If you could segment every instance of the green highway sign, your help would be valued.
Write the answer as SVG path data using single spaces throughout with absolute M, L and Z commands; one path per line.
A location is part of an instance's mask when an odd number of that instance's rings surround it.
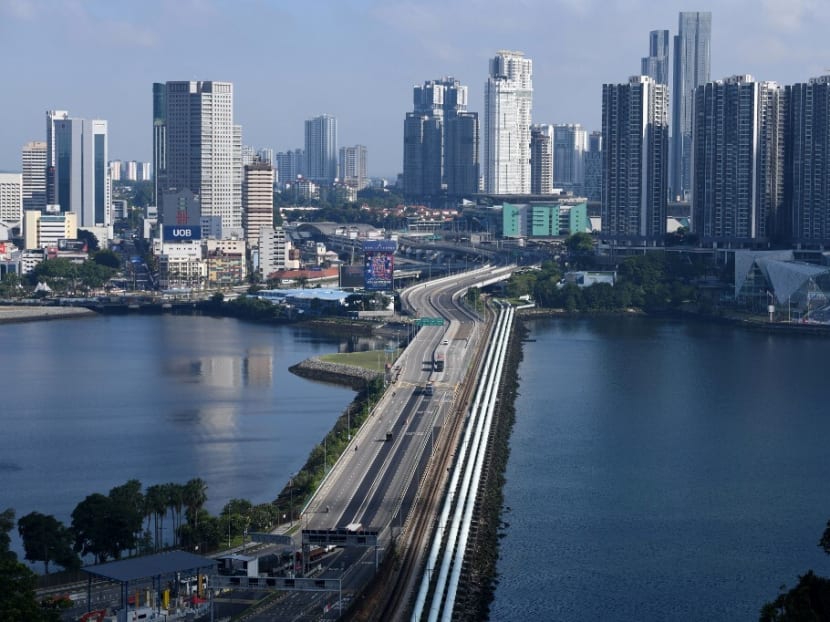
M 419 318 L 416 318 L 414 322 L 416 326 L 442 326 L 444 323 L 444 319 L 441 317 L 423 317 Z

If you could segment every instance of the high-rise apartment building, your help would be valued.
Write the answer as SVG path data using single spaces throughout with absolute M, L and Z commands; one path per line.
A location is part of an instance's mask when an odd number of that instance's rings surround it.
M 447 194 L 452 197 L 470 196 L 479 192 L 479 179 L 480 175 L 479 156 L 479 150 L 480 138 L 478 113 L 472 112 L 457 111 L 449 119 L 445 120 L 445 130 L 444 175 L 446 182 Z
M 46 179 L 48 204 L 58 204 L 62 212 L 76 213 L 78 227 L 110 226 L 111 222 L 111 180 L 109 176 L 107 150 L 107 121 L 72 118 L 64 111 L 48 111 L 47 116 L 47 156 Z M 54 201 L 48 201 L 50 194 Z
M 305 121 L 305 140 L 306 176 L 311 180 L 319 184 L 332 184 L 338 177 L 338 154 L 337 119 L 329 114 L 324 114 Z
M 575 194 L 582 194 L 584 183 L 584 157 L 587 147 L 587 133 L 580 124 L 555 124 L 553 128 L 553 186 Z
M 341 180 L 348 185 L 358 190 L 362 190 L 369 185 L 369 181 L 367 171 L 367 148 L 362 145 L 357 145 L 352 147 L 341 147 L 339 154 L 339 167 Z
M 617 244 L 657 245 L 662 242 L 666 232 L 668 141 L 668 96 L 667 87 L 646 76 L 634 76 L 625 84 L 603 84 L 602 125 L 603 188 L 601 213 L 603 237 Z
M 22 174 L 23 210 L 33 209 L 44 210 L 46 205 L 46 178 L 47 156 L 47 143 L 43 141 L 32 141 L 22 147 Z
M 680 12 L 679 17 L 679 26 L 678 33 L 674 38 L 674 62 L 672 107 L 671 158 L 670 172 L 671 176 L 670 187 L 672 198 L 677 197 L 685 199 L 691 187 L 691 157 L 693 102 L 693 92 L 695 88 L 710 81 L 711 12 Z
M 405 195 L 415 197 L 432 197 L 440 195 L 446 190 L 452 194 L 465 193 L 468 185 L 468 178 L 477 167 L 478 156 L 472 154 L 471 147 L 477 148 L 478 140 L 477 116 L 467 112 L 468 88 L 452 77 L 426 81 L 422 86 L 413 87 L 413 111 L 406 114 L 404 125 L 404 149 L 403 182 Z
M 528 194 L 530 190 L 530 132 L 532 105 L 532 61 L 521 52 L 502 50 L 489 63 L 489 77 L 485 86 L 485 120 L 483 160 L 485 192 L 491 194 Z
M 299 175 L 305 175 L 305 155 L 303 149 L 296 149 L 292 151 L 280 152 L 275 155 L 275 164 L 277 171 L 277 180 L 283 189 L 286 184 L 295 184 Z
M 588 200 L 596 202 L 601 201 L 602 191 L 602 132 L 593 131 L 588 137 L 588 148 L 585 154 L 584 165 L 584 193 Z
M 233 85 L 229 82 L 205 81 L 176 81 L 154 86 L 154 165 L 160 196 L 170 191 L 188 189 L 200 198 L 202 222 L 210 228 L 202 233 L 204 237 L 217 237 L 235 230 L 240 232 L 242 224 L 241 177 L 241 127 L 233 124 Z M 157 151 L 156 136 L 163 138 L 163 147 Z M 163 114 L 156 110 L 156 103 L 163 107 Z M 216 223 L 221 223 L 221 232 L 214 230 Z
M 245 237 L 249 247 L 258 248 L 261 228 L 272 228 L 274 224 L 273 213 L 273 195 L 274 171 L 269 162 L 255 162 L 244 167 L 242 194 L 244 217 Z
M 798 83 L 787 87 L 788 127 L 786 168 L 787 180 L 786 197 L 790 207 L 790 219 L 785 223 L 793 244 L 799 247 L 820 248 L 825 249 L 830 248 L 830 74 L 810 79 L 807 83 Z
M 641 59 L 641 74 L 649 76 L 659 84 L 668 85 L 669 71 L 669 30 L 654 30 L 649 32 L 649 55 Z
M 531 194 L 550 194 L 553 190 L 553 146 L 554 126 L 547 124 L 533 124 L 531 128 L 530 160 L 531 168 Z
M 0 223 L 7 225 L 17 225 L 22 224 L 23 212 L 23 177 L 21 173 L 0 173 Z
M 779 218 L 783 218 L 784 184 L 784 133 L 785 117 L 784 92 L 775 82 L 755 82 L 749 75 L 740 75 L 698 86 L 694 92 L 692 203 L 692 231 L 697 234 L 702 242 L 728 248 L 766 245 L 775 237 Z

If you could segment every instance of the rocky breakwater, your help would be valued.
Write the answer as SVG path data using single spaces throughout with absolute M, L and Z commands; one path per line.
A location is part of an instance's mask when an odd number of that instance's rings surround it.
M 355 366 L 327 362 L 313 356 L 289 368 L 290 371 L 296 375 L 309 379 L 348 386 L 356 390 L 364 389 L 370 381 L 380 376 L 379 372 Z

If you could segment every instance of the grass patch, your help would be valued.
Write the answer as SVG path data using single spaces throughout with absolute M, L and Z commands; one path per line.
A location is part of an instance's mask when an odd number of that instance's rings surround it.
M 377 372 L 384 372 L 384 367 L 386 362 L 394 363 L 402 350 L 398 349 L 393 352 L 389 353 L 383 350 L 377 350 L 349 353 L 338 353 L 321 355 L 319 359 L 326 362 L 338 364 L 349 365 L 366 369 Z

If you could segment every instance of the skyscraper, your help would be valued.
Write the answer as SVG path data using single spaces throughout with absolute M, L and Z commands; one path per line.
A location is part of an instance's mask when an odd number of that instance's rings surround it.
M 242 190 L 244 217 L 245 237 L 249 247 L 258 249 L 261 229 L 272 229 L 274 224 L 273 213 L 273 193 L 274 171 L 270 163 L 257 161 L 244 167 L 244 176 Z
M 413 111 L 406 114 L 404 125 L 404 170 L 403 174 L 404 194 L 413 197 L 432 197 L 441 194 L 446 189 L 454 194 L 464 190 L 458 186 L 462 178 L 468 178 L 473 168 L 477 168 L 478 157 L 473 155 L 469 147 L 470 141 L 478 142 L 477 115 L 470 117 L 467 112 L 468 88 L 452 77 L 446 77 L 438 80 L 431 80 L 413 88 Z M 448 170 L 451 160 L 453 164 L 453 171 Z M 462 120 L 455 124 L 460 115 L 464 115 Z M 455 139 L 463 142 L 454 143 Z
M 367 172 L 367 148 L 362 145 L 358 145 L 351 147 L 340 147 L 339 168 L 342 181 L 358 190 L 362 190 L 368 186 L 369 182 Z
M 479 192 L 479 179 L 480 175 L 479 154 L 480 135 L 478 114 L 473 112 L 456 111 L 454 115 L 446 121 L 446 137 L 444 163 L 444 170 L 447 189 L 447 194 L 452 197 L 468 196 Z
M 336 118 L 326 113 L 317 117 L 305 121 L 305 138 L 306 176 L 311 180 L 320 184 L 331 184 L 338 176 L 338 155 L 337 122 Z
M 587 147 L 587 133 L 580 124 L 556 124 L 553 128 L 553 186 L 577 194 L 582 193 L 584 184 L 584 157 Z
M 585 154 L 584 167 L 584 194 L 591 201 L 601 201 L 602 191 L 602 132 L 593 131 L 588 138 L 588 148 Z
M 654 30 L 649 32 L 649 56 L 642 58 L 641 65 L 641 74 L 649 76 L 659 84 L 668 85 L 669 67 L 669 30 Z
M 775 82 L 755 82 L 749 75 L 740 75 L 698 86 L 694 92 L 692 207 L 692 230 L 700 236 L 701 241 L 723 247 L 756 246 L 770 242 L 776 233 L 777 222 L 783 213 L 784 187 L 784 94 Z
M 533 124 L 531 128 L 530 158 L 531 170 L 531 194 L 550 194 L 553 190 L 553 143 L 554 129 L 552 125 L 546 124 Z
M 0 223 L 7 225 L 22 225 L 23 215 L 23 179 L 21 173 L 0 173 Z
M 175 81 L 154 86 L 154 164 L 158 171 L 158 185 L 162 196 L 169 191 L 189 190 L 198 196 L 201 207 L 201 220 L 208 228 L 202 232 L 204 236 L 219 237 L 234 229 L 241 230 L 242 224 L 241 191 L 241 127 L 233 124 L 233 84 L 228 82 L 206 81 Z M 163 135 L 163 152 L 165 167 L 161 167 L 162 159 L 155 153 L 156 134 Z M 163 121 L 163 128 L 156 124 L 156 102 L 163 102 L 163 115 L 157 118 Z M 222 232 L 214 230 L 216 223 L 221 223 Z M 164 86 L 163 93 L 157 86 Z
M 153 199 L 157 207 L 160 203 L 160 183 L 163 184 L 166 173 L 166 85 L 162 83 L 153 83 L 153 148 L 152 173 L 154 193 Z
M 800 247 L 830 248 L 830 74 L 810 79 L 807 83 L 800 83 L 787 87 L 789 109 L 786 171 L 788 179 L 786 193 L 787 199 L 791 207 L 791 217 L 786 224 L 791 231 L 792 242 Z
M 532 61 L 519 52 L 501 50 L 489 63 L 490 74 L 485 86 L 485 118 L 483 162 L 485 192 L 492 194 L 528 194 L 530 190 L 530 132 L 532 105 Z
M 296 149 L 292 151 L 279 152 L 275 155 L 277 172 L 277 179 L 283 189 L 286 184 L 292 184 L 296 183 L 298 175 L 305 175 L 305 155 L 303 149 Z
M 42 210 L 46 205 L 46 178 L 47 156 L 47 143 L 43 141 L 32 141 L 22 147 L 23 210 L 35 209 Z
M 59 204 L 62 212 L 72 212 L 76 214 L 78 227 L 107 226 L 111 224 L 111 181 L 108 170 L 107 137 L 107 122 L 103 120 L 90 120 L 71 118 L 66 111 L 47 111 L 47 204 Z
M 661 244 L 666 232 L 666 223 L 668 144 L 668 98 L 667 87 L 646 76 L 634 76 L 625 84 L 604 84 L 602 112 L 603 160 L 602 174 L 603 182 L 601 215 L 603 237 L 619 244 L 656 245 Z
M 710 81 L 711 12 L 680 12 L 679 17 L 679 26 L 678 33 L 674 38 L 674 71 L 673 78 L 670 189 L 672 197 L 685 198 L 691 187 L 691 152 L 693 89 Z

